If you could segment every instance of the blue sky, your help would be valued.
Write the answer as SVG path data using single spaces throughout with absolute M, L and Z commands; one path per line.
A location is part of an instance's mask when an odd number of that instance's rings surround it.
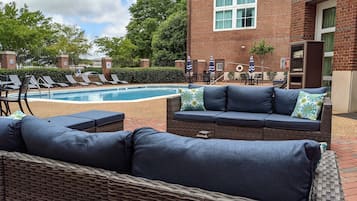
M 91 40 L 93 40 L 97 37 L 101 37 L 105 36 L 112 37 L 118 37 L 126 35 L 126 26 L 131 18 L 128 9 L 137 0 L 47 0 L 15 0 L 16 4 L 21 7 L 26 3 L 29 7 L 30 10 L 40 10 L 45 16 L 50 17 L 56 22 L 69 25 L 74 25 L 79 27 L 85 31 L 87 37 Z M 90 55 L 87 57 L 94 58 L 104 56 L 96 53 L 96 47 L 93 47 L 90 51 Z M 3 0 L 2 2 L 6 3 L 11 2 L 11 0 Z

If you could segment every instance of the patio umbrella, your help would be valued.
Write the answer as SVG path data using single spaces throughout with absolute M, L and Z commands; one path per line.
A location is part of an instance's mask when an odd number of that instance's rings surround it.
M 253 56 L 250 56 L 249 65 L 249 70 L 248 68 L 249 73 L 253 73 L 255 70 L 255 68 Z
M 189 81 L 189 83 L 192 83 L 191 75 L 192 69 L 192 65 L 190 56 L 187 56 L 186 73 L 187 72 L 188 73 Z
M 215 72 L 215 66 L 213 56 L 210 56 L 209 67 L 208 71 L 209 69 L 209 72 Z
M 189 72 L 192 70 L 192 65 L 191 61 L 190 56 L 187 56 L 187 60 L 186 71 Z

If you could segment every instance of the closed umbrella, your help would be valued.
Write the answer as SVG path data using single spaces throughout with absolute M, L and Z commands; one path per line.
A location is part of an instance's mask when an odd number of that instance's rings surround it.
M 191 76 L 192 69 L 192 65 L 190 56 L 187 56 L 187 59 L 186 70 L 188 74 L 189 79 L 189 83 L 193 82 L 192 81 Z
M 249 73 L 253 73 L 255 71 L 255 67 L 254 60 L 253 56 L 250 56 L 249 65 L 249 70 L 248 68 Z
M 250 83 L 248 84 L 253 84 L 253 76 L 252 74 L 254 73 L 255 69 L 254 59 L 253 56 L 250 56 L 249 65 L 248 71 L 249 73 L 249 79 Z
M 208 70 L 210 74 L 210 81 L 211 83 L 214 82 L 215 76 L 215 66 L 213 56 L 210 56 L 209 64 L 209 68 Z

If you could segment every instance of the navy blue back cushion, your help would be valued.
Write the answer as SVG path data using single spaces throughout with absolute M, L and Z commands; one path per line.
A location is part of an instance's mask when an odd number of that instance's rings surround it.
M 9 118 L 1 117 L 0 118 L 0 150 L 11 151 L 24 152 L 26 149 L 21 134 L 21 121 L 19 120 L 14 120 Z
M 43 120 L 40 120 L 34 117 L 25 117 L 22 121 L 22 130 L 24 141 L 28 149 L 28 153 L 31 154 L 54 159 L 90 166 L 111 170 L 123 173 L 129 173 L 131 168 L 131 132 L 127 131 L 123 131 L 103 133 L 89 133 L 51 124 Z
M 294 89 L 286 89 L 274 88 L 274 113 L 287 115 L 291 115 L 291 114 L 294 110 L 297 100 L 300 91 L 302 90 L 308 93 L 317 94 L 319 94 L 326 93 L 327 89 L 326 87 L 321 87 L 319 88 L 314 88 Z
M 210 87 L 206 86 L 204 88 L 204 105 L 206 109 L 206 110 L 219 111 L 225 111 L 226 109 L 226 95 L 227 87 L 225 86 L 220 86 L 218 87 L 214 86 Z M 189 84 L 188 88 L 197 88 L 202 87 L 202 85 Z
M 227 111 L 247 112 L 260 113 L 272 113 L 273 87 L 249 87 L 235 86 L 229 85 L 227 92 Z
M 320 148 L 317 142 L 308 140 L 292 141 L 244 141 L 234 140 L 212 139 L 205 140 L 201 139 L 184 137 L 167 133 L 162 133 L 150 128 L 142 128 L 134 131 L 133 138 L 134 144 L 133 165 L 132 174 L 136 176 L 164 181 L 234 195 L 246 197 L 259 200 L 272 200 L 276 201 L 297 200 L 307 200 L 313 176 L 314 170 L 320 157 Z

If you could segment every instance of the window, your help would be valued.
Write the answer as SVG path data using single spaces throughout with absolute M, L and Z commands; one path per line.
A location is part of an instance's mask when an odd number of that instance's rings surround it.
M 251 29 L 256 27 L 256 6 L 257 8 L 256 0 L 215 0 L 214 17 L 214 31 L 228 30 Z

